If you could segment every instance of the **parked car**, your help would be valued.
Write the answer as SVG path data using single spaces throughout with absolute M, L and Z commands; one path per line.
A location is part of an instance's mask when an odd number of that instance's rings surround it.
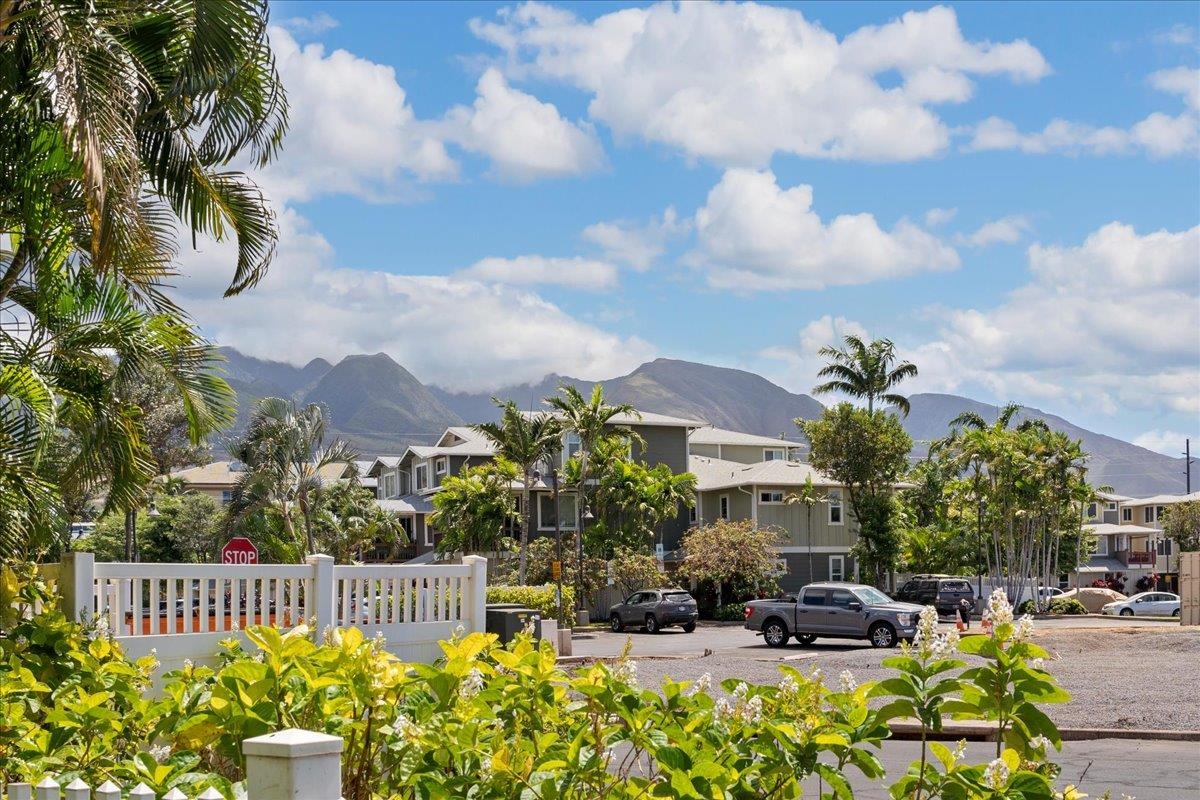
M 769 647 L 783 647 L 791 636 L 802 645 L 810 644 L 818 636 L 835 638 L 868 639 L 874 647 L 892 647 L 901 639 L 911 640 L 915 635 L 917 622 L 922 606 L 894 600 L 874 587 L 858 584 L 834 582 L 808 584 L 797 593 L 784 595 L 777 599 L 749 601 L 746 605 L 745 628 L 756 631 Z
M 1165 592 L 1143 592 L 1130 596 L 1126 600 L 1109 603 L 1103 606 L 1101 610 L 1101 614 L 1128 616 L 1142 615 L 1163 616 L 1181 616 L 1181 600 L 1178 595 Z
M 680 589 L 657 589 L 635 592 L 622 603 L 610 608 L 610 624 L 614 632 L 623 631 L 627 625 L 644 628 L 649 633 L 658 633 L 664 626 L 679 625 L 689 634 L 695 630 L 698 617 L 697 603 L 688 591 Z
M 921 605 L 933 605 L 941 616 L 957 614 L 961 600 L 966 599 L 974 605 L 975 593 L 970 581 L 966 578 L 942 575 L 917 575 L 902 585 L 895 595 L 895 599 L 902 602 L 909 602 Z

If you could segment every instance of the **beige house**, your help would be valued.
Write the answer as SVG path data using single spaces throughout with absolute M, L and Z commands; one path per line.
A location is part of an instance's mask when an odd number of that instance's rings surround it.
M 233 491 L 245 466 L 239 461 L 215 461 L 208 464 L 184 469 L 170 474 L 169 478 L 183 480 L 188 490 L 207 495 L 224 505 L 232 501 Z M 319 471 L 320 478 L 324 481 L 335 481 L 349 479 L 358 465 L 349 463 L 339 463 L 326 466 Z
M 1122 573 L 1126 580 L 1126 592 L 1134 593 L 1137 579 L 1151 574 L 1166 575 L 1166 582 L 1172 591 L 1177 587 L 1169 574 L 1173 569 L 1174 542 L 1162 535 L 1162 520 L 1168 507 L 1178 503 L 1200 500 L 1200 492 L 1183 495 L 1159 495 L 1143 498 L 1134 498 L 1100 491 L 1085 507 L 1083 531 L 1095 540 L 1095 549 L 1088 561 L 1067 578 L 1073 587 L 1078 577 L 1080 585 L 1088 585 L 1095 580 Z
M 779 547 L 782 588 L 793 589 L 817 580 L 851 580 L 856 572 L 850 551 L 857 538 L 857 527 L 850 515 L 843 487 L 805 463 L 778 459 L 747 463 L 692 454 L 689 460 L 690 469 L 697 477 L 697 503 L 692 513 L 694 524 L 702 524 L 720 519 L 751 521 L 760 527 L 772 527 L 781 531 L 786 541 Z M 808 507 L 802 503 L 787 503 L 788 498 L 800 490 L 810 478 L 823 499 L 812 508 L 810 529 Z

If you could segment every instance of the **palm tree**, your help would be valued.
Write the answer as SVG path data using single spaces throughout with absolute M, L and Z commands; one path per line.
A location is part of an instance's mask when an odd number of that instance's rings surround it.
M 278 152 L 287 124 L 287 104 L 267 38 L 266 0 L 97 1 L 43 0 L 37 3 L 0 3 L 0 72 L 7 76 L 0 97 L 0 163 L 22 166 L 0 178 L 3 197 L 25 199 L 4 209 L 20 219 L 15 226 L 6 218 L 5 233 L 16 233 L 16 246 L 0 272 L 0 301 L 5 299 L 25 271 L 60 234 L 66 234 L 91 265 L 162 299 L 154 283 L 163 276 L 176 233 L 164 205 L 193 236 L 200 233 L 238 242 L 237 264 L 227 293 L 235 293 L 261 280 L 277 239 L 274 217 L 260 190 L 244 175 L 225 167 L 240 154 L 262 167 Z
M 576 433 L 580 439 L 578 489 L 585 510 L 588 506 L 589 457 L 596 451 L 598 444 L 612 433 L 611 428 L 612 420 L 620 415 L 640 419 L 641 414 L 630 404 L 609 405 L 605 400 L 603 386 L 596 383 L 589 397 L 585 398 L 575 385 L 563 384 L 558 389 L 559 395 L 546 398 L 545 403 L 560 414 L 565 428 Z M 645 444 L 643 439 L 635 431 L 621 431 L 631 443 Z
M 816 505 L 829 502 L 828 492 L 817 490 L 810 474 L 800 489 L 786 496 L 784 502 L 789 505 L 803 504 L 806 509 L 807 520 L 806 525 L 808 548 L 808 569 L 809 581 L 813 580 L 812 521 L 813 510 Z
M 323 482 L 319 471 L 332 464 L 352 462 L 359 457 L 353 446 L 337 439 L 326 445 L 327 421 L 320 405 L 310 404 L 299 410 L 293 401 L 271 397 L 260 401 L 249 423 L 246 434 L 231 446 L 230 453 L 248 467 L 235 486 L 228 519 L 231 526 L 239 525 L 256 512 L 269 509 L 280 516 L 286 540 L 295 541 L 293 514 L 298 512 L 303 523 L 307 554 L 316 553 L 313 531 L 314 498 Z
M 838 392 L 867 400 L 868 411 L 873 412 L 876 399 L 895 405 L 906 417 L 910 410 L 908 398 L 890 391 L 899 383 L 918 374 L 917 367 L 906 360 L 896 365 L 895 345 L 888 339 L 878 339 L 867 344 L 855 335 L 845 335 L 845 349 L 824 346 L 818 353 L 830 362 L 818 373 L 818 377 L 831 379 L 813 388 L 815 394 Z
M 501 410 L 500 422 L 475 425 L 473 429 L 487 437 L 495 446 L 499 455 L 519 468 L 522 481 L 522 506 L 524 521 L 520 536 L 518 571 L 518 584 L 525 585 L 529 538 L 533 523 L 532 491 L 535 471 L 540 462 L 551 460 L 562 442 L 562 426 L 556 418 L 546 413 L 526 414 L 511 400 L 503 402 L 493 397 L 493 401 Z

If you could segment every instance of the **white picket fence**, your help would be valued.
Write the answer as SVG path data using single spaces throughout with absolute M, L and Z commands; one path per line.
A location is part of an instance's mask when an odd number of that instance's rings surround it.
M 220 643 L 249 625 L 267 624 L 283 629 L 307 622 L 319 632 L 328 627 L 358 627 L 368 636 L 382 636 L 388 649 L 404 660 L 430 663 L 442 655 L 437 642 L 451 637 L 459 626 L 467 633 L 485 629 L 486 558 L 466 555 L 462 564 L 336 566 L 330 556 L 313 555 L 302 565 L 251 565 L 128 563 L 96 563 L 91 553 L 71 553 L 46 573 L 58 583 L 65 611 L 80 621 L 101 616 L 128 656 L 138 658 L 154 651 L 162 666 L 158 674 L 180 667 L 184 661 L 215 663 Z
M 246 758 L 246 800 L 340 800 L 341 758 L 344 743 L 340 737 L 296 729 L 289 729 L 243 741 L 243 752 Z M 127 792 L 109 780 L 94 789 L 77 779 L 62 787 L 50 776 L 35 784 L 13 783 L 6 787 L 8 800 L 120 800 L 159 800 L 155 792 L 141 782 Z M 220 792 L 210 788 L 197 795 L 193 800 L 224 800 Z M 163 794 L 160 800 L 190 800 L 180 789 L 174 788 Z

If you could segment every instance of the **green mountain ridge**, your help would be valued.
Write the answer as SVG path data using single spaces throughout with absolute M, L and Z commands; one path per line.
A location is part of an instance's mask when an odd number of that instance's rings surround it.
M 498 415 L 491 396 L 513 399 L 524 408 L 540 409 L 542 399 L 567 382 L 589 393 L 594 382 L 551 374 L 540 381 L 474 393 L 452 392 L 424 383 L 384 353 L 348 356 L 334 365 L 316 358 L 303 367 L 250 357 L 230 348 L 223 348 L 227 378 L 239 396 L 238 420 L 231 433 L 241 430 L 255 401 L 264 396 L 288 396 L 299 403 L 318 402 L 329 409 L 332 433 L 355 444 L 365 457 L 401 453 L 409 444 L 431 444 L 447 426 L 495 420 Z M 608 398 L 618 402 L 627 402 L 644 411 L 694 419 L 721 427 L 772 437 L 783 434 L 794 440 L 800 439 L 792 420 L 817 418 L 825 407 L 808 395 L 793 393 L 752 372 L 672 359 L 659 359 L 642 365 L 629 374 L 603 381 Z M 1089 454 L 1089 478 L 1093 485 L 1112 485 L 1117 492 L 1134 496 L 1184 492 L 1183 459 L 1175 459 L 1100 433 L 1083 429 L 1057 416 L 1026 406 L 1020 418 L 1037 418 L 1081 441 Z M 949 421 L 964 411 L 973 411 L 989 421 L 996 419 L 1000 407 L 956 395 L 921 393 L 910 396 L 911 410 L 903 425 L 916 442 L 913 457 L 923 457 L 930 441 L 946 435 Z

